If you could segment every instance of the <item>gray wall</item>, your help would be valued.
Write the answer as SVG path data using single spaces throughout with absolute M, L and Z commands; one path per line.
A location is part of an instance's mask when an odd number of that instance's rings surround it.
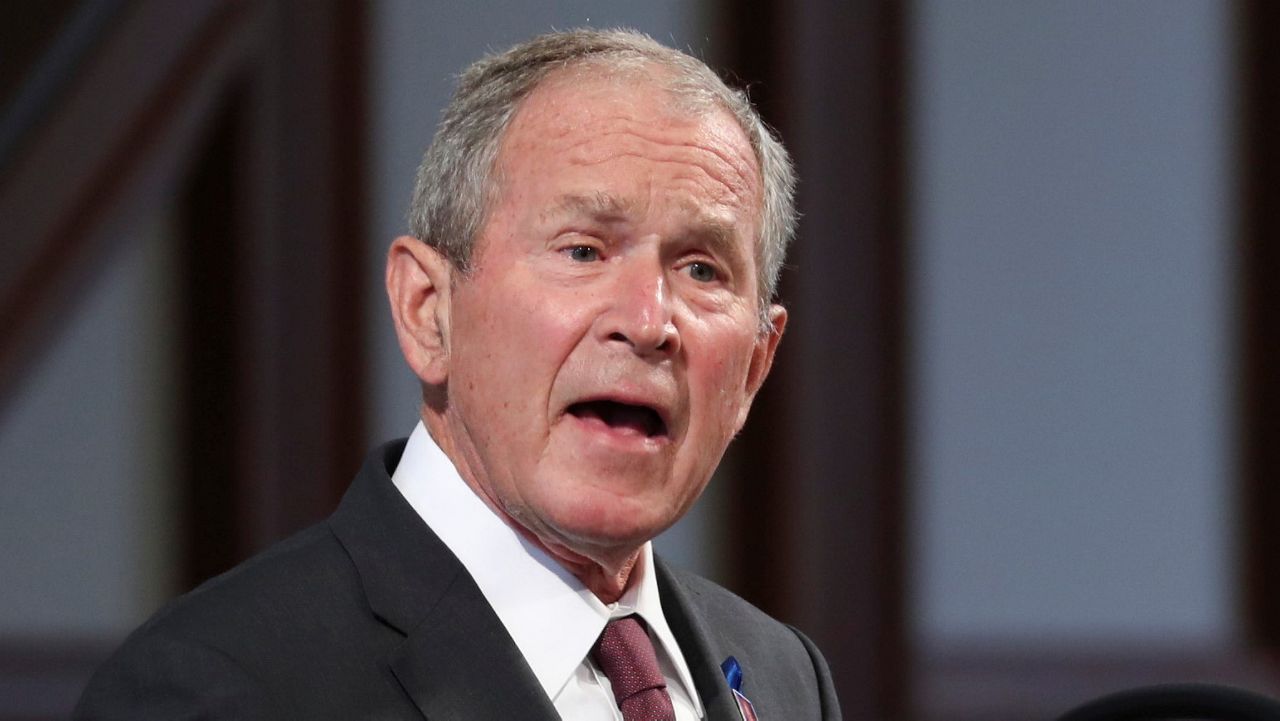
M 0 412 L 0 550 L 0 638 L 47 634 L 84 638 L 120 636 L 145 619 L 176 588 L 174 551 L 178 520 L 172 486 L 169 423 L 173 411 L 172 396 L 174 325 L 170 319 L 172 268 L 164 219 L 155 219 L 136 228 L 109 230 L 127 237 L 104 262 L 103 271 L 83 286 L 68 323 L 58 329 L 45 356 Z
M 926 0 L 917 3 L 913 171 L 915 182 L 913 432 L 918 566 L 914 572 L 918 631 L 927 642 L 1052 639 L 1210 641 L 1234 634 L 1230 372 L 1232 130 L 1229 3 L 1187 1 L 1151 3 Z

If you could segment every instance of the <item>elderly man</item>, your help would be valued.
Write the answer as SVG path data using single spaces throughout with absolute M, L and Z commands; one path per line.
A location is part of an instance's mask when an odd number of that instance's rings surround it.
M 649 541 L 682 517 L 702 491 L 770 369 L 787 314 L 770 300 L 793 222 L 790 160 L 741 93 L 730 90 L 701 62 L 631 32 L 574 31 L 543 36 L 475 64 L 465 73 L 421 168 L 411 218 L 413 236 L 393 241 L 385 281 L 404 358 L 423 384 L 422 420 L 409 439 L 375 451 L 331 518 L 169 605 L 134 635 L 95 677 L 77 709 L 78 718 L 359 719 L 831 719 L 840 717 L 826 664 L 810 641 L 726 591 L 654 559 Z

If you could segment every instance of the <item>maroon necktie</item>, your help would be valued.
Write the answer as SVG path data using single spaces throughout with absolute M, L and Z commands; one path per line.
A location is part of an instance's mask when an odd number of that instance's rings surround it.
M 609 679 L 615 699 L 625 721 L 675 721 L 674 709 L 666 688 L 666 682 L 659 668 L 654 648 L 641 621 L 635 615 L 609 621 L 591 654 Z

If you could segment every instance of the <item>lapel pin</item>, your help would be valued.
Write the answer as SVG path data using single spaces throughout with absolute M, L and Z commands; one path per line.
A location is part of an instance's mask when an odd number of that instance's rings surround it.
M 743 672 L 740 664 L 734 656 L 728 656 L 721 665 L 721 669 L 731 690 L 743 721 L 758 721 L 752 704 L 741 692 L 743 680 Z

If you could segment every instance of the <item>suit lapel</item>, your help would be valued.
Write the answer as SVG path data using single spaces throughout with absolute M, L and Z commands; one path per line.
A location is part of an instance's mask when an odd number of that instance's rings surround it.
M 559 719 L 557 713 L 514 643 L 469 576 L 462 573 L 390 660 L 392 672 L 427 719 Z
M 550 721 L 560 718 L 503 626 L 463 566 L 394 488 L 390 475 L 403 450 L 403 440 L 381 448 L 372 454 L 328 523 L 356 566 L 373 615 L 406 637 L 387 660 L 391 672 L 425 718 L 434 721 L 456 719 L 505 721 L 512 718 Z M 740 721 L 741 717 L 719 665 L 727 654 L 691 596 L 696 593 L 679 582 L 660 560 L 655 560 L 663 612 L 687 662 L 708 721 Z
M 380 620 L 406 637 L 388 659 L 389 669 L 422 714 L 431 721 L 454 719 L 504 720 L 515 718 L 551 721 L 560 718 L 509 635 L 464 567 L 395 489 L 389 473 L 399 461 L 404 441 L 386 445 L 370 456 L 328 524 L 347 551 L 358 572 L 372 612 Z
M 655 558 L 658 575 L 659 592 L 664 615 L 685 659 L 705 710 L 707 721 L 741 721 L 741 715 L 720 667 L 726 656 L 715 638 L 713 631 L 698 612 L 690 597 L 691 591 L 678 582 L 661 560 Z

